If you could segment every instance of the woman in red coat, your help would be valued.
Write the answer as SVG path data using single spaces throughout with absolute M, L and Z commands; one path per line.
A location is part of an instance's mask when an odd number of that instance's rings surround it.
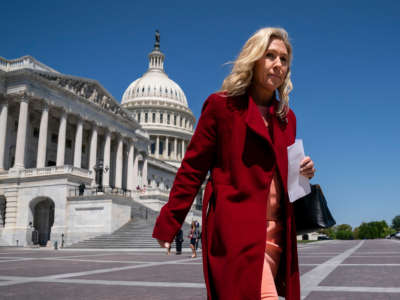
M 292 57 L 292 49 L 285 30 L 278 28 L 263 28 L 256 32 L 245 44 L 233 66 L 232 72 L 224 81 L 221 92 L 210 95 L 204 104 L 197 127 L 175 179 L 168 202 L 162 209 L 155 225 L 153 235 L 163 247 L 167 247 L 179 230 L 206 175 L 210 170 L 210 176 L 206 186 L 203 202 L 203 268 L 208 296 L 212 300 L 278 299 L 277 293 L 289 300 L 300 300 L 300 291 L 296 236 L 292 205 L 289 201 L 287 187 L 288 165 L 287 147 L 294 143 L 296 134 L 296 119 L 288 104 L 288 95 L 293 87 L 290 78 L 290 65 Z M 300 173 L 309 178 L 313 177 L 315 170 L 312 160 L 308 157 L 301 162 Z

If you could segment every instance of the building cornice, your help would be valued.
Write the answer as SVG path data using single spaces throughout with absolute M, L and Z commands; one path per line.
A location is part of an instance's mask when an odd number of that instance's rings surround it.
M 177 173 L 178 169 L 178 168 L 168 163 L 150 156 L 148 158 L 148 164 L 150 164 L 155 167 L 160 169 L 174 173 Z

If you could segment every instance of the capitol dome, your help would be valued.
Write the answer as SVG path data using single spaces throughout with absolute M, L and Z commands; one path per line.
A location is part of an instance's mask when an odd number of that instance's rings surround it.
M 178 103 L 188 107 L 186 97 L 180 86 L 170 79 L 164 71 L 162 66 L 160 67 L 156 65 L 155 58 L 150 58 L 149 70 L 140 78 L 131 83 L 124 93 L 121 104 L 123 104 L 138 100 L 153 99 L 153 100 L 157 99 L 165 101 L 169 101 Z M 158 54 L 153 52 L 151 55 Z
M 185 94 L 178 84 L 171 80 L 164 71 L 164 61 L 165 57 L 160 48 L 160 36 L 157 30 L 156 35 L 156 39 L 153 50 L 149 55 L 149 66 L 147 71 L 139 78 L 133 81 L 128 87 L 124 93 L 121 102 L 121 106 L 129 110 L 132 115 L 149 134 L 151 141 L 150 155 L 155 158 L 163 160 L 178 167 L 193 133 L 195 118 L 189 107 Z

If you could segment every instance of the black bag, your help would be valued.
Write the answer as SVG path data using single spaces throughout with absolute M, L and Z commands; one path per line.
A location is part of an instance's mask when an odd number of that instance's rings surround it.
M 296 235 L 304 234 L 331 227 L 335 225 L 336 223 L 329 210 L 327 204 L 327 202 L 319 185 L 311 185 L 311 193 L 293 202 L 293 206 L 295 218 L 296 228 Z

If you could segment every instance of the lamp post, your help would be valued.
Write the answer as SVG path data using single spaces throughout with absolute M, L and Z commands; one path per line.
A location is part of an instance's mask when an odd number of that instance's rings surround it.
M 103 170 L 104 166 L 103 165 L 103 161 L 102 159 L 98 159 L 96 164 L 94 167 L 95 172 L 96 176 L 95 180 L 97 185 L 97 190 L 98 192 L 102 192 L 103 191 L 102 180 L 103 174 Z

